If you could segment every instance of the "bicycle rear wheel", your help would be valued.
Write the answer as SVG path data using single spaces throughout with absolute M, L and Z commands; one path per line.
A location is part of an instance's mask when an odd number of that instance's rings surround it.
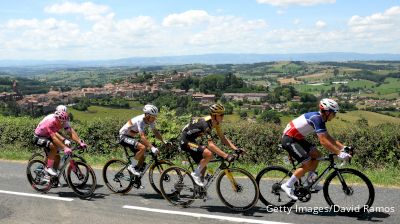
M 27 164 L 26 172 L 28 181 L 32 187 L 34 189 L 39 192 L 48 192 L 51 188 L 51 181 L 44 181 L 45 173 L 44 169 L 45 167 L 45 163 L 41 160 L 34 160 L 36 159 L 29 161 L 28 166 Z
M 338 169 L 336 170 L 328 176 L 324 184 L 323 190 L 325 199 L 329 205 L 334 206 L 335 211 L 347 213 L 362 213 L 367 212 L 372 205 L 374 201 L 375 193 L 374 188 L 370 180 L 362 173 L 353 169 L 348 168 L 344 169 Z
M 167 168 L 174 165 L 173 164 L 173 163 L 169 161 L 165 160 L 160 160 L 156 163 L 153 163 L 150 168 L 149 171 L 149 181 L 152 187 L 157 193 L 158 194 L 162 196 L 162 194 L 159 188 L 160 184 L 160 177 L 163 171 Z
M 88 198 L 92 196 L 96 188 L 97 183 L 95 174 L 92 168 L 88 165 L 80 161 L 74 161 L 74 168 L 72 165 L 68 165 L 67 176 L 68 183 L 71 188 L 79 197 L 84 198 Z
M 174 205 L 186 207 L 194 202 L 195 194 L 195 184 L 190 174 L 186 169 L 174 166 L 168 168 L 161 174 L 160 181 L 160 190 L 164 198 L 169 202 Z
M 104 165 L 102 173 L 103 177 L 103 179 L 106 185 L 112 192 L 124 194 L 130 191 L 133 186 L 133 174 L 130 173 L 127 168 L 129 164 L 126 162 L 122 160 L 118 159 L 111 159 Z
M 295 200 L 290 199 L 286 194 L 281 188 L 281 185 L 287 181 L 292 175 L 290 171 L 283 167 L 277 166 L 271 166 L 267 167 L 260 171 L 256 178 L 256 181 L 259 187 L 260 196 L 260 200 L 262 201 L 264 205 L 268 206 L 279 207 L 291 207 L 295 202 Z
M 240 168 L 227 168 L 218 176 L 216 184 L 217 193 L 220 199 L 226 206 L 235 211 L 245 211 L 250 209 L 254 207 L 258 201 L 259 193 L 258 187 L 256 181 L 252 175 L 247 171 Z

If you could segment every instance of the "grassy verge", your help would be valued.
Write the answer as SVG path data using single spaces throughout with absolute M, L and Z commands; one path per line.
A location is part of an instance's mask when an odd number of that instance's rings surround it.
M 368 176 L 368 177 L 376 187 L 400 187 L 400 177 L 398 174 L 400 171 L 400 167 L 389 167 L 378 169 L 367 169 L 353 165 L 348 165 L 345 167 L 357 169 Z M 101 169 L 108 160 L 112 158 L 120 158 L 124 160 L 125 157 L 122 150 L 118 150 L 109 155 L 95 155 L 84 153 L 83 156 L 93 168 Z M 23 161 L 27 161 L 32 154 L 32 152 L 21 150 L 18 151 L 12 148 L 7 148 L 7 147 L 0 150 L 0 159 L 9 160 Z M 265 164 L 240 164 L 240 162 L 234 166 L 240 167 L 250 172 L 255 176 L 264 168 L 272 164 L 267 165 Z M 185 162 L 181 159 L 178 158 L 171 161 L 178 166 L 184 166 Z M 219 163 L 214 163 L 209 165 L 209 171 L 212 172 L 216 170 Z M 320 164 L 318 172 L 321 173 L 326 168 L 325 164 Z M 281 165 L 289 169 L 291 167 L 285 164 Z

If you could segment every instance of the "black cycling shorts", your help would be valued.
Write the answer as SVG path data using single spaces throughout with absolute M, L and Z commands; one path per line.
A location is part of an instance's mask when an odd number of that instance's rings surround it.
M 50 149 L 50 145 L 52 142 L 50 138 L 42 137 L 34 135 L 34 139 L 33 140 L 34 144 L 38 146 L 43 147 L 46 149 L 46 153 L 48 153 Z
M 130 148 L 131 150 L 134 154 L 138 151 L 137 147 L 139 143 L 137 140 L 129 136 L 125 135 L 120 135 L 120 143 L 122 146 Z
M 203 153 L 206 147 L 197 144 L 194 139 L 188 139 L 186 135 L 184 134 L 182 134 L 180 144 L 180 148 L 184 151 L 190 154 L 190 155 L 197 164 L 201 163 L 200 162 L 203 158 Z
M 315 145 L 305 140 L 304 139 L 300 140 L 284 135 L 282 138 L 282 146 L 290 155 L 291 156 L 299 162 L 302 163 L 308 162 L 311 158 L 310 153 L 312 150 L 316 149 Z

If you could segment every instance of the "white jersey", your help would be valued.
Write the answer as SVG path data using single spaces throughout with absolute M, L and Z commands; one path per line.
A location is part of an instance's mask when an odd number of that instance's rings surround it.
M 119 134 L 122 135 L 126 135 L 131 131 L 135 133 L 144 133 L 146 125 L 148 125 L 152 131 L 155 127 L 155 123 L 147 124 L 143 120 L 145 116 L 144 114 L 140 115 L 139 115 L 131 119 L 120 129 Z

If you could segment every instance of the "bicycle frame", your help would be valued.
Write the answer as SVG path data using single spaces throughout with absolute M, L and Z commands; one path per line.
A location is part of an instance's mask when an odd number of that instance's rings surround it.
M 151 157 L 152 157 L 149 163 L 147 164 L 146 165 L 142 172 L 139 173 L 141 173 L 140 178 L 140 180 L 151 166 L 154 163 L 158 162 L 158 157 L 152 153 L 150 153 Z M 128 161 L 128 163 L 118 172 L 122 172 L 125 169 L 130 165 L 131 158 L 132 158 L 136 155 L 132 154 L 130 155 L 126 146 L 122 147 L 124 148 L 125 156 Z M 132 181 L 133 181 L 133 179 L 129 180 Z

